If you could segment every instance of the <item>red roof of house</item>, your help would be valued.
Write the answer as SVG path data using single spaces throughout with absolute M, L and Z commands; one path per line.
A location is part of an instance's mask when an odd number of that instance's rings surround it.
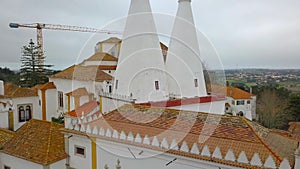
M 28 89 L 30 88 L 20 87 L 12 83 L 6 83 L 4 86 L 4 95 L 0 96 L 0 98 L 11 98 L 28 97 L 33 97 L 38 96 L 38 94 L 36 90 Z
M 101 66 L 86 66 L 78 65 L 74 65 L 56 74 L 51 76 L 51 78 L 69 79 L 74 80 L 89 81 L 93 81 L 102 82 L 106 80 L 112 80 L 113 78 L 112 76 L 102 71 Z
M 64 135 L 58 130 L 64 126 L 53 122 L 43 121 L 33 119 L 26 123 L 14 134 L 13 138 L 4 145 L 2 152 L 10 155 L 43 165 L 48 165 L 66 158 L 69 156 L 65 153 L 64 144 Z
M 72 91 L 66 94 L 68 96 L 84 96 L 89 95 L 88 90 L 87 92 L 86 88 L 79 88 L 77 89 Z
M 68 115 L 74 117 L 81 117 L 83 115 L 85 116 L 86 115 L 95 109 L 99 104 L 99 102 L 95 101 L 91 101 L 89 102 L 84 104 L 76 109 L 73 110 L 69 112 L 68 111 Z
M 47 83 L 33 87 L 38 89 L 41 90 L 56 89 L 56 87 L 54 83 L 53 82 L 49 82 Z
M 227 88 L 227 96 L 237 100 L 238 99 L 251 99 L 251 98 L 256 95 L 254 95 L 250 93 L 235 87 L 230 86 L 228 87 Z

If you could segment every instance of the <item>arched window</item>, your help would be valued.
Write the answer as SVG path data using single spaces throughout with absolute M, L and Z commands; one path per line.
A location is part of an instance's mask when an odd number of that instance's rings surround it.
M 238 116 L 244 116 L 244 114 L 241 110 L 237 115 Z
M 19 118 L 19 122 L 25 122 L 25 111 L 23 106 L 20 106 L 18 109 Z
M 31 106 L 27 105 L 26 107 L 25 116 L 25 120 L 28 121 L 31 119 Z

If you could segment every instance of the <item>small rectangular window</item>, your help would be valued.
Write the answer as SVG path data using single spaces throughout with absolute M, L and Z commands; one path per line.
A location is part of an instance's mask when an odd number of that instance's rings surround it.
M 75 146 L 75 155 L 80 156 L 85 158 L 85 147 L 77 146 Z
M 116 80 L 115 89 L 118 89 L 118 80 Z
M 58 95 L 58 104 L 59 108 L 63 108 L 63 92 L 60 92 L 59 90 Z
M 247 104 L 250 104 L 250 100 L 247 100 Z
M 159 90 L 159 81 L 155 81 L 155 89 L 158 90 Z
M 232 101 L 232 105 L 235 105 L 235 101 L 233 99 Z
M 245 101 L 243 100 L 239 100 L 241 101 L 237 101 L 237 105 L 244 105 L 245 103 Z
M 4 165 L 4 169 L 11 169 L 11 167 Z
M 198 79 L 194 79 L 194 83 L 195 87 L 198 87 Z

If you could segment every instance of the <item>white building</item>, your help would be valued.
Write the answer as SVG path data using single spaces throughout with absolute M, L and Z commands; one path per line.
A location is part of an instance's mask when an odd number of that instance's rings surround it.
M 238 88 L 232 87 L 227 87 L 227 92 L 225 109 L 225 113 L 234 115 L 235 116 L 243 116 L 250 120 L 252 120 L 256 119 L 256 96 L 252 94 L 242 90 Z
M 33 118 L 40 119 L 42 119 L 41 108 L 40 104 L 39 103 L 39 98 L 36 90 L 34 90 L 27 88 L 19 87 L 11 83 L 7 83 L 3 86 L 3 81 L 1 86 L 0 86 L 2 93 L 0 93 L 0 128 L 10 129 L 11 130 L 15 131 L 17 130 L 28 121 Z

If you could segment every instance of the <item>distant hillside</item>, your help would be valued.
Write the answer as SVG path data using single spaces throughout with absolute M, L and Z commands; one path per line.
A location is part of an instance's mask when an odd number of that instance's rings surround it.
M 15 84 L 18 84 L 19 80 L 19 74 L 17 72 L 13 71 L 8 68 L 4 67 L 6 68 L 1 68 L 0 66 L 0 80 L 3 80 L 5 82 L 11 82 Z

